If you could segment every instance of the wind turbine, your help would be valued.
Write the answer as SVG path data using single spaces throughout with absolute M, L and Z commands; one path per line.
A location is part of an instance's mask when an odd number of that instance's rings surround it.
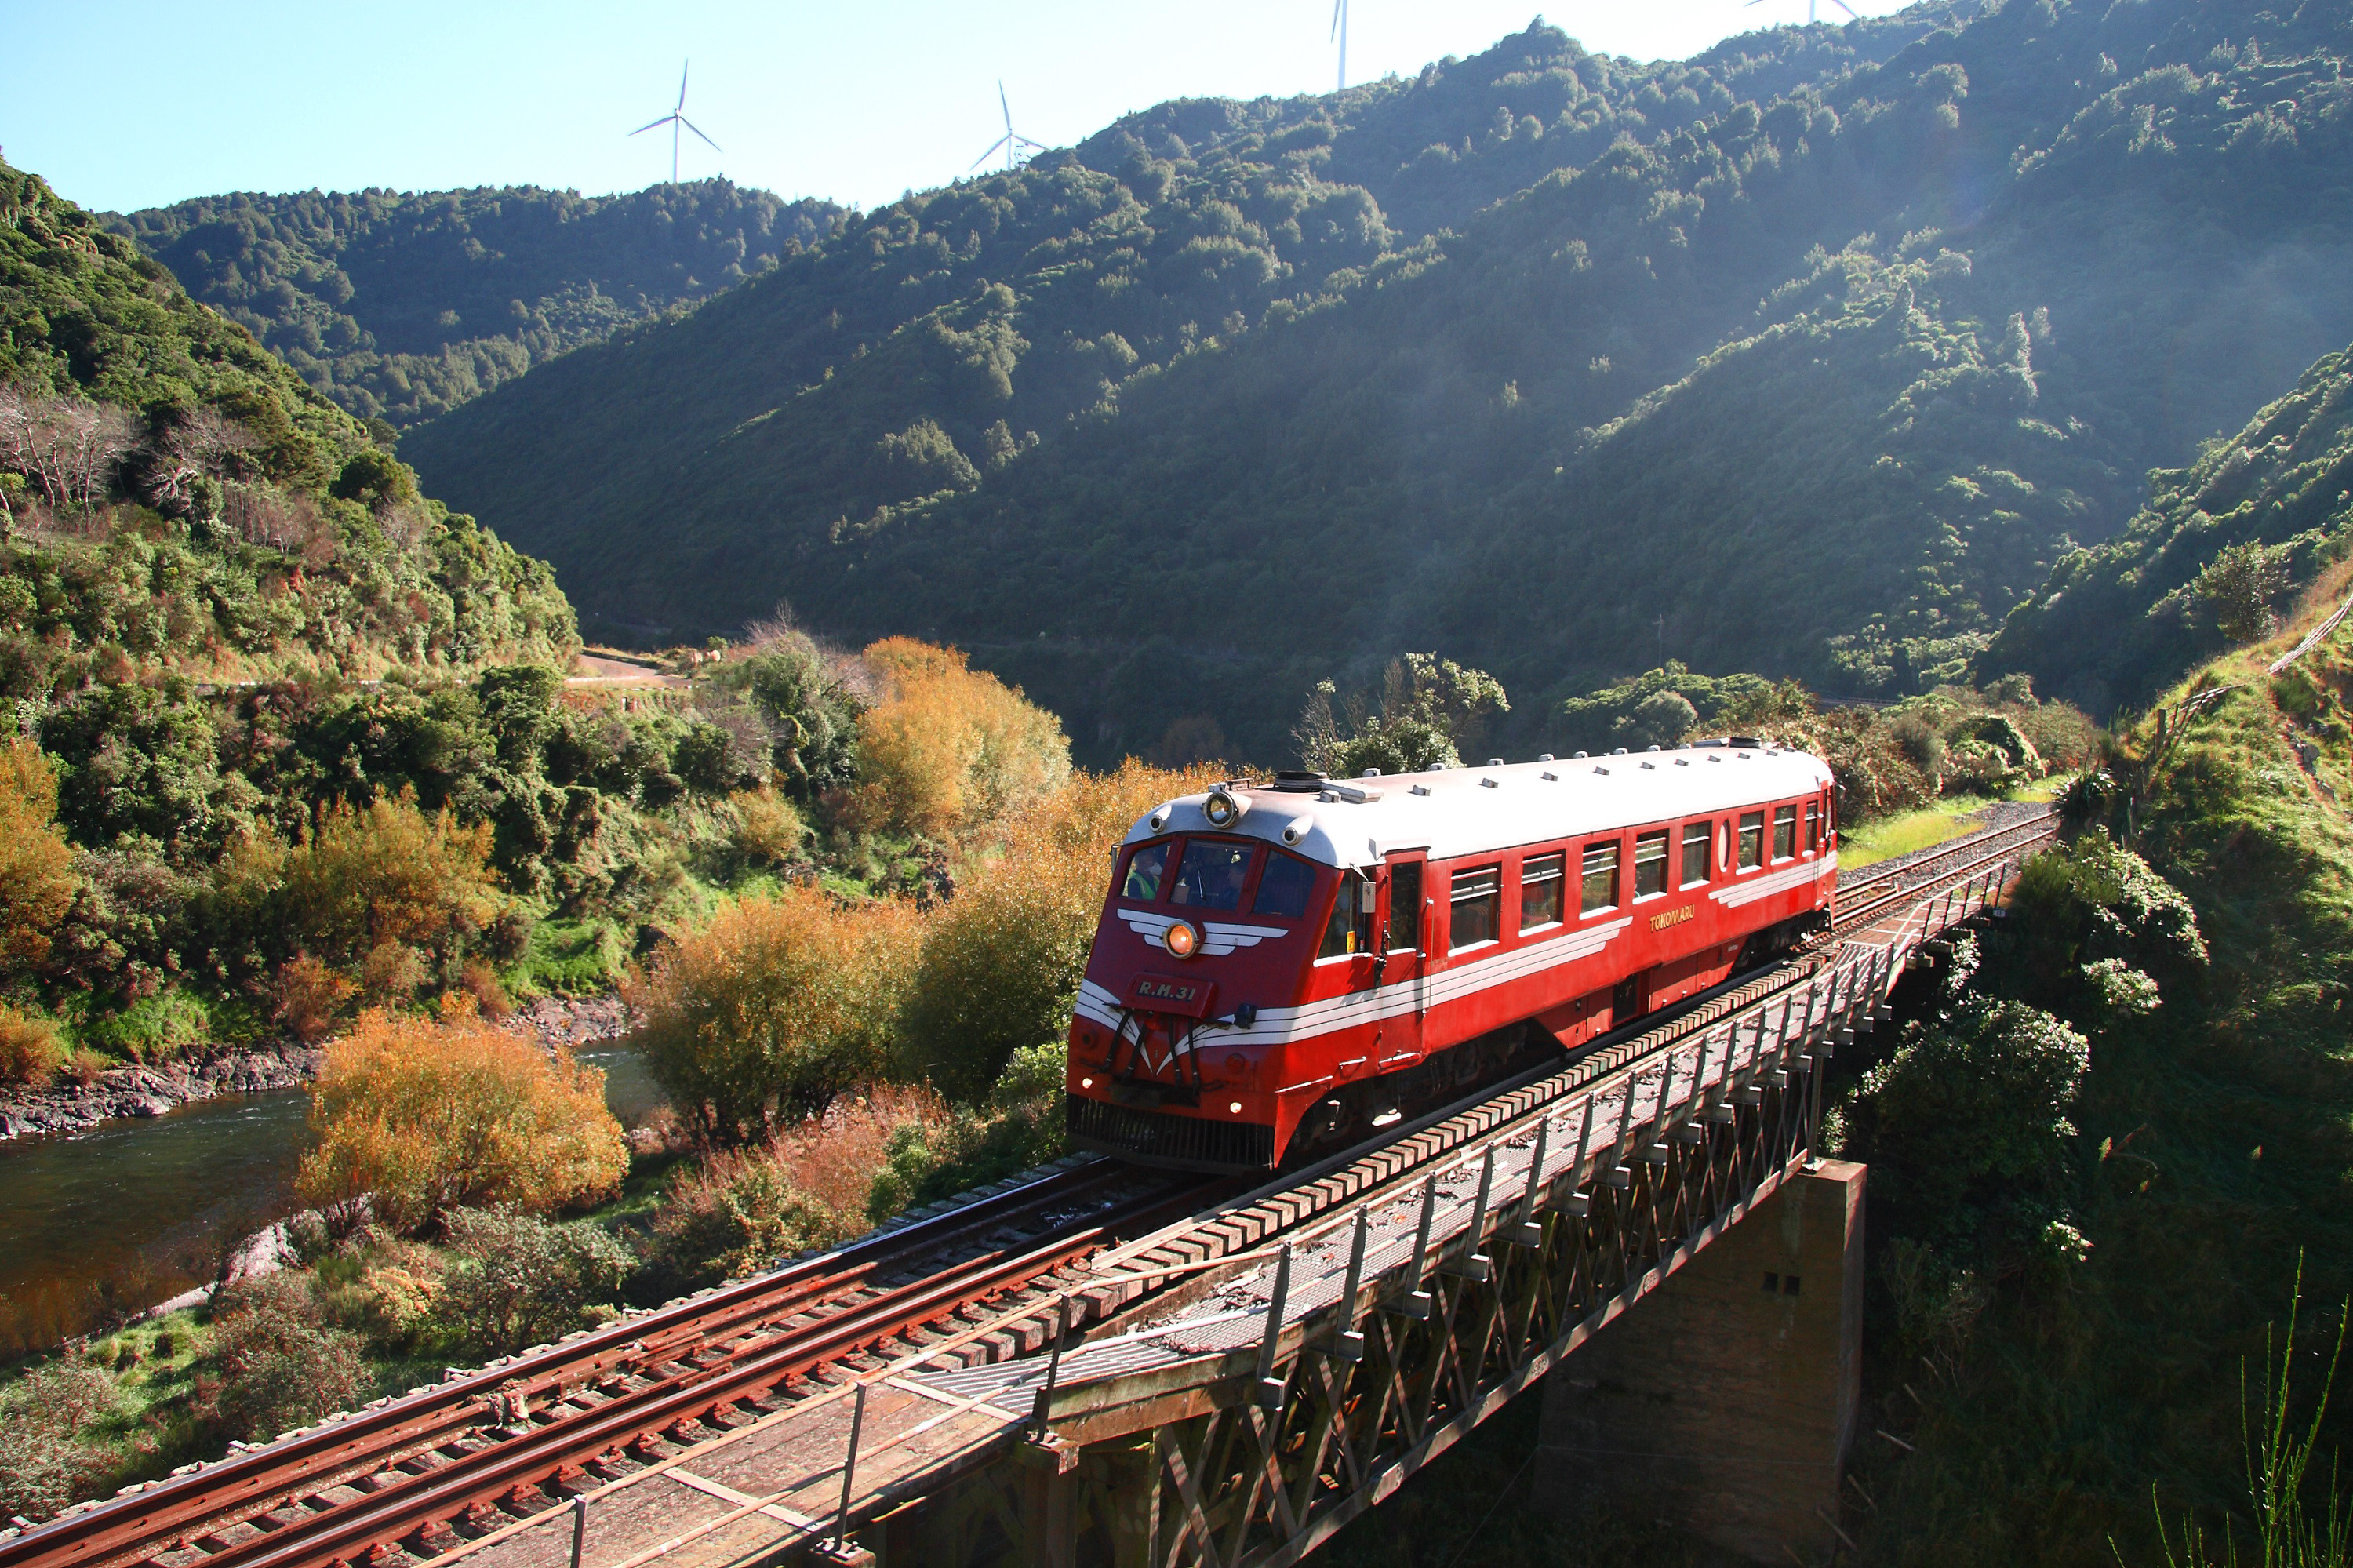
M 682 112 L 687 86 L 689 61 L 682 64 L 681 86 L 677 104 L 671 114 L 659 119 L 629 133 L 632 137 L 668 123 L 672 130 L 673 139 L 671 184 L 677 184 L 681 127 L 691 132 L 717 151 L 723 151 L 719 146 L 684 117 Z
M 1337 90 L 1345 91 L 1346 79 L 1345 62 L 1346 57 L 1348 0 L 1335 0 L 1330 37 L 1336 39 L 1338 47 Z
M 1010 118 L 1008 104 L 1001 79 L 998 82 L 1001 110 L 1004 117 L 1005 135 L 980 155 L 967 172 L 976 170 L 1001 149 L 1006 153 L 1006 172 L 1013 171 L 1024 149 L 1033 153 L 1046 150 L 1043 144 L 1015 132 Z
M 1860 15 L 1842 0 L 1830 0 L 1841 10 L 1845 12 L 1851 20 L 1861 20 Z M 1817 23 L 1819 0 L 1808 0 L 1809 11 L 1808 22 L 1810 26 Z M 1765 2 L 1763 0 L 1745 0 L 1744 8 L 1749 8 Z

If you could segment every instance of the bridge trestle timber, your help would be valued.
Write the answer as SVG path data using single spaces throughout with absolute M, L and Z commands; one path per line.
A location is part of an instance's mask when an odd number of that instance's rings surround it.
M 1295 1563 L 1563 1365 L 1635 1367 L 1617 1381 L 1684 1392 L 1684 1418 L 1797 1327 L 1848 1367 L 1860 1336 L 1831 1278 L 1858 1245 L 1861 1171 L 1818 1159 L 1826 1068 L 1949 929 L 1983 913 L 2054 828 L 2047 811 L 1863 874 L 1823 946 L 1418 1122 L 1237 1196 L 1231 1180 L 1128 1191 L 1135 1173 L 1103 1162 L 1048 1168 L 872 1239 L 367 1408 L 22 1531 L 0 1531 L 0 1568 L 401 1568 L 409 1562 L 493 1568 L 769 1568 L 792 1563 L 1255 1568 Z M 1822 1512 L 1806 1499 L 1834 1496 L 1855 1381 L 1845 1376 L 1768 1379 L 1740 1417 L 1752 1449 L 1778 1443 L 1802 1394 L 1806 1481 L 1734 1508 L 1752 1541 Z M 1691 1425 L 1640 1420 L 1564 1377 L 1536 1464 L 1559 1468 L 1687 1442 Z M 1750 1289 L 1751 1334 L 1689 1330 L 1757 1269 L 1806 1277 L 1802 1308 Z M 1799 1213 L 1792 1265 L 1770 1261 L 1756 1215 Z M 1651 1478 L 1687 1499 L 1709 1496 L 1664 1472 Z

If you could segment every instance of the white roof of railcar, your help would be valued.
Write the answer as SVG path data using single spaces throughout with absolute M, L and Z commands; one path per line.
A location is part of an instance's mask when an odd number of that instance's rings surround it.
M 1132 826 L 1126 843 L 1181 832 L 1221 832 L 1266 840 L 1327 864 L 1345 867 L 1376 864 L 1392 851 L 1422 849 L 1440 860 L 1623 829 L 1630 825 L 1720 813 L 1812 793 L 1832 783 L 1832 772 L 1820 758 L 1804 751 L 1717 741 L 1665 750 L 1329 781 L 1318 791 L 1246 788 L 1232 790 L 1249 804 L 1239 824 L 1222 830 L 1210 825 L 1203 810 L 1208 792 L 1180 798 L 1155 810 Z

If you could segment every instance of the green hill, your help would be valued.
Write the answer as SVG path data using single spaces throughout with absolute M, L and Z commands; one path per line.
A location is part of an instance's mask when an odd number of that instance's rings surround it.
M 106 220 L 168 266 L 195 299 L 239 323 L 348 411 L 403 427 L 440 414 L 585 343 L 730 288 L 835 229 L 846 214 L 828 201 L 794 201 L 715 179 L 602 197 L 524 186 L 443 192 L 240 193 L 201 198 Z
M 2116 705 L 2139 705 L 2230 641 L 2262 635 L 2262 621 L 2284 591 L 2306 585 L 2353 542 L 2353 349 L 2325 355 L 2306 372 L 2293 393 L 2269 405 L 2234 436 L 2211 442 L 2192 466 L 2149 474 L 2150 500 L 2116 538 L 2063 557 L 2041 592 L 2017 606 L 1981 659 L 1989 673 L 2025 671 L 2044 689 L 2104 712 Z
M 90 687 L 122 685 L 165 670 L 210 678 L 379 675 L 390 669 L 464 673 L 498 662 L 567 658 L 577 639 L 571 609 L 543 563 L 521 556 L 470 519 L 418 494 L 413 475 L 351 415 L 313 390 L 241 327 L 191 300 L 159 264 L 30 175 L 0 165 L 0 694 L 26 715 Z
M 787 599 L 808 624 L 849 635 L 902 630 L 954 639 L 1056 705 L 1090 752 L 1146 747 L 1176 718 L 1213 712 L 1245 752 L 1271 756 L 1314 676 L 1367 673 L 1397 648 L 1440 646 L 1532 694 L 1581 688 L 1659 660 L 1804 676 L 1837 691 L 1894 694 L 1953 678 L 2070 547 L 2114 534 L 2142 500 L 2141 474 L 2240 422 L 2353 328 L 2343 11 L 2156 1 L 1915 10 L 1878 23 L 1752 34 L 1686 63 L 1634 68 L 1537 26 L 1478 57 L 1323 100 L 1169 104 L 1027 168 L 906 198 L 686 317 L 619 334 L 414 432 L 406 450 L 433 482 L 552 557 L 592 624 L 721 631 Z

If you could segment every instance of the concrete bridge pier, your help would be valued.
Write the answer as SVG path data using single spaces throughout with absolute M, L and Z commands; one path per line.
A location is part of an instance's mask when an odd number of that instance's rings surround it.
M 1757 1562 L 1824 1563 L 1837 1543 L 1838 1491 L 1859 1412 L 1864 1166 L 1830 1160 L 1793 1177 L 1740 1223 L 1552 1371 L 1546 1383 L 1537 1471 L 1538 1505 L 1572 1514 L 1603 1497 L 1618 1507 L 1671 1521 L 1733 1557 Z

